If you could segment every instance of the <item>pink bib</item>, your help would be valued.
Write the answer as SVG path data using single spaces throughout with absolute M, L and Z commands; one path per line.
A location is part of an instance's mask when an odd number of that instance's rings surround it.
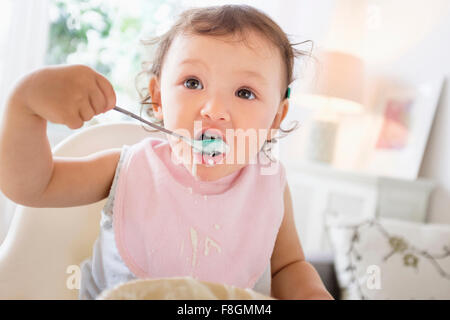
M 231 174 L 215 181 L 197 181 L 183 165 L 172 162 L 170 146 L 167 141 L 149 137 L 130 147 L 119 174 L 113 210 L 115 239 L 118 250 L 125 264 L 138 278 L 152 278 L 190 276 L 200 280 L 227 284 L 243 288 L 252 288 L 269 263 L 284 212 L 283 198 L 285 183 L 285 175 L 283 165 L 278 161 L 274 175 L 261 174 L 262 165 L 260 161 L 256 164 L 250 164 Z

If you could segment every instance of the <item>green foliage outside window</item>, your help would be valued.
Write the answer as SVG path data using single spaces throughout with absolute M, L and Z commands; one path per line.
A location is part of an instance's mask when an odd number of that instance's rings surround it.
M 140 44 L 140 40 L 159 34 L 167 28 L 176 13 L 180 8 L 179 2 L 172 0 L 108 0 L 52 0 L 50 14 L 51 23 L 49 33 L 49 44 L 46 59 L 46 64 L 83 64 L 88 65 L 108 78 L 116 92 L 118 100 L 122 105 L 132 111 L 137 111 L 139 107 L 137 102 L 139 98 L 135 86 L 135 77 L 141 69 L 141 64 L 144 58 L 149 58 L 150 52 Z

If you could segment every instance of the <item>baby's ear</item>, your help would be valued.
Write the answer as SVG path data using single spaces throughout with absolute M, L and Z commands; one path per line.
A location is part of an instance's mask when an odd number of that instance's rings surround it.
M 287 98 L 285 99 L 283 99 L 279 106 L 276 114 L 272 124 L 271 128 L 276 129 L 278 129 L 279 128 L 281 123 L 286 116 L 287 113 L 289 108 L 289 102 Z
M 163 116 L 162 112 L 161 97 L 160 87 L 160 83 L 159 79 L 155 76 L 154 76 L 150 79 L 149 84 L 149 94 L 151 98 L 152 105 L 154 117 L 155 116 L 158 120 L 162 120 Z
M 282 120 L 283 121 L 287 114 L 289 107 L 289 101 L 286 97 L 286 99 L 284 99 L 280 106 L 279 111 L 281 113 L 281 117 L 280 124 Z
M 267 135 L 267 139 L 269 140 L 273 138 L 272 134 L 276 134 L 279 128 L 281 123 L 285 117 L 287 113 L 289 107 L 289 103 L 288 99 L 284 99 L 280 104 L 276 114 L 274 118 L 273 122 Z

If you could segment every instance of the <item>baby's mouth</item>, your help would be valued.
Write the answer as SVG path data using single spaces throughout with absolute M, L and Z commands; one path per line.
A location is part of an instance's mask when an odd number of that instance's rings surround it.
M 196 135 L 195 140 L 196 145 L 201 146 L 201 150 L 198 148 L 194 149 L 194 152 L 202 152 L 202 154 L 206 154 L 214 157 L 223 153 L 226 153 L 228 146 L 226 143 L 224 136 L 220 130 L 212 128 L 204 129 Z
M 195 143 L 200 148 L 194 148 L 193 150 L 196 163 L 201 164 L 213 165 L 217 164 L 222 163 L 225 155 L 229 148 L 225 141 L 223 134 L 217 129 L 208 128 L 203 130 L 196 135 Z
M 213 128 L 209 127 L 211 128 L 205 128 L 195 134 L 195 138 L 196 140 L 200 140 L 205 137 L 212 137 L 216 139 L 221 139 L 225 141 L 226 141 L 225 136 L 219 129 Z

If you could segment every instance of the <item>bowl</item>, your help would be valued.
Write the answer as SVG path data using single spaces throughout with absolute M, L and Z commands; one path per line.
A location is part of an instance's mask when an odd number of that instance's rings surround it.
M 102 300 L 274 300 L 274 298 L 264 295 L 248 288 L 245 289 L 229 285 L 198 280 L 191 277 L 173 277 L 169 278 L 147 279 L 140 279 L 134 280 L 117 285 L 110 289 L 105 290 L 99 295 L 97 299 Z

